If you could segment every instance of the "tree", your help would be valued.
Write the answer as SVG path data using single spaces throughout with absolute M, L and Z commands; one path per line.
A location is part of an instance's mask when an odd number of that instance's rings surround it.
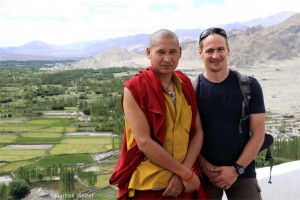
M 63 169 L 60 176 L 60 192 L 65 193 L 70 193 L 74 191 L 75 187 L 75 183 L 74 172 L 70 170 L 64 169 Z
M 42 181 L 43 177 L 43 175 L 42 174 L 38 174 L 38 178 L 40 182 Z
M 10 181 L 9 188 L 10 190 L 9 194 L 13 197 L 11 198 L 18 200 L 16 199 L 21 199 L 25 197 L 30 193 L 30 189 L 28 183 L 26 181 L 22 180 L 15 180 L 11 182 Z
M 8 190 L 7 186 L 5 184 L 1 184 L 0 191 L 0 199 L 6 199 Z

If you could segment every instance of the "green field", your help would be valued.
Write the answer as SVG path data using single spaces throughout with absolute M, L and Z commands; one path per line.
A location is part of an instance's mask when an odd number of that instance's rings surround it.
M 121 137 L 113 140 L 111 136 L 87 135 L 68 135 L 68 133 L 93 132 L 112 132 L 121 136 L 123 132 L 124 119 L 120 102 L 123 84 L 135 72 L 139 69 L 120 68 L 88 69 L 83 69 L 64 71 L 48 72 L 39 69 L 63 62 L 71 61 L 11 61 L 0 63 L 1 72 L 0 79 L 0 174 L 23 173 L 24 168 L 31 177 L 31 187 L 41 187 L 59 190 L 59 182 L 47 181 L 50 177 L 43 177 L 43 181 L 37 181 L 37 177 L 33 176 L 35 171 L 46 176 L 45 170 L 49 170 L 49 166 L 62 165 L 75 169 L 79 166 L 92 165 L 98 165 L 96 187 L 103 188 L 100 192 L 96 190 L 93 194 L 96 199 L 116 199 L 116 189 L 108 187 L 108 179 L 117 159 L 110 159 L 109 164 L 100 164 L 93 160 L 91 154 L 106 152 L 110 150 L 116 150 L 120 145 Z M 44 148 L 39 145 L 51 145 L 49 149 L 31 149 L 34 148 Z M 9 145 L 23 145 L 21 149 L 11 146 L 7 149 Z M 77 193 L 88 188 L 76 189 Z M 76 181 L 77 186 L 82 185 Z M 84 118 L 79 120 L 79 116 Z
M 23 167 L 32 166 L 35 162 L 31 160 L 26 160 L 24 161 L 18 161 L 10 163 L 3 163 L 3 166 L 0 165 L 1 172 L 6 173 L 7 173 L 17 170 L 21 167 Z
M 24 126 L 43 127 L 64 127 L 70 123 L 70 118 L 60 118 L 46 117 L 44 118 L 40 118 L 28 121 Z
M 104 136 L 100 138 L 90 137 L 91 138 L 82 137 L 66 139 L 63 139 L 60 144 L 58 144 L 53 148 L 51 149 L 50 154 L 52 155 L 73 154 L 91 153 L 100 152 L 104 152 L 108 150 L 108 146 L 110 146 L 111 140 L 111 136 L 108 136 L 104 137 Z
M 53 148 L 46 150 L 18 149 L 0 149 L 0 169 L 2 173 L 8 173 L 20 169 L 20 167 L 41 166 L 47 166 L 55 164 L 71 164 L 75 165 L 79 163 L 92 164 L 95 162 L 90 155 L 93 153 L 105 152 L 111 148 L 111 136 L 70 136 L 64 135 L 64 131 L 68 128 L 68 132 L 73 132 L 77 131 L 79 126 L 81 130 L 86 130 L 90 131 L 93 124 L 81 123 L 70 124 L 70 118 L 58 116 L 57 118 L 44 118 L 46 117 L 37 118 L 19 123 L 11 123 L 0 122 L 0 128 L 2 129 L 2 133 L 0 133 L 0 141 L 3 146 L 6 144 L 54 144 Z M 111 164 L 103 164 L 99 166 L 100 170 L 95 173 L 109 173 L 107 174 L 97 176 L 97 182 L 95 186 L 99 188 L 103 188 L 100 193 L 98 192 L 92 194 L 95 199 L 115 199 L 118 190 L 105 187 L 109 185 L 108 180 L 115 165 L 114 163 Z M 49 188 L 53 187 L 58 190 L 58 186 L 50 186 L 54 183 L 49 181 L 49 185 L 45 183 L 43 187 Z M 33 183 L 31 187 L 35 187 Z
M 19 135 L 23 137 L 38 138 L 58 138 L 62 137 L 63 133 L 61 132 L 48 132 L 43 130 L 40 130 L 36 131 L 26 132 Z M 53 131 L 55 131 L 54 129 Z
M 11 143 L 18 137 L 16 135 L 4 134 L 0 134 L 0 143 L 5 143 L 3 144 Z
M 41 144 L 53 144 L 52 148 L 47 150 L 43 149 L 38 150 L 28 149 L 0 149 L 0 168 L 1 174 L 16 171 L 22 167 L 33 167 L 50 166 L 54 164 L 73 165 L 77 165 L 78 163 L 91 164 L 95 162 L 92 158 L 91 154 L 104 152 L 111 149 L 112 136 L 84 136 L 64 135 L 65 130 L 71 133 L 77 131 L 79 126 L 79 130 L 93 131 L 94 123 L 80 123 L 76 122 L 72 124 L 70 117 L 53 116 L 51 117 L 43 117 L 25 120 L 21 120 L 18 122 L 7 122 L 1 121 L 0 126 L 0 145 L 4 146 L 8 144 L 24 144 L 28 145 Z M 105 187 L 109 185 L 108 180 L 115 165 L 116 164 L 112 163 L 110 164 L 103 164 L 99 166 L 99 170 L 95 172 L 103 175 L 97 175 L 97 182 L 95 186 L 99 188 L 105 188 L 98 192 L 93 193 L 94 199 L 115 199 L 118 190 Z M 39 187 L 52 188 L 58 190 L 58 186 L 52 182 L 47 182 L 43 181 L 42 187 L 37 183 Z M 77 182 L 77 188 L 80 188 L 80 183 Z M 33 182 L 30 187 L 34 187 Z M 77 189 L 78 192 L 83 189 Z M 86 188 L 82 190 L 87 190 Z
M 34 158 L 42 157 L 45 153 L 45 150 L 41 150 L 15 149 L 0 149 L 0 161 L 3 162 L 12 162 L 24 160 L 28 160 Z
M 99 188 L 103 187 L 110 184 L 109 183 L 108 181 L 110 177 L 110 174 L 105 174 L 107 175 L 101 175 L 97 176 L 97 182 L 96 187 L 100 187 Z
M 53 163 L 68 164 L 74 164 L 81 163 L 90 164 L 94 162 L 90 154 L 76 154 L 74 155 L 66 155 L 54 156 L 50 156 L 44 157 L 38 160 L 35 165 L 39 166 L 43 166 L 52 165 Z

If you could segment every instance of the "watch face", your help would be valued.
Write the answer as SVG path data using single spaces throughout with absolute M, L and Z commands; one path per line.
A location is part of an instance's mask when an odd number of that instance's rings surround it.
M 241 166 L 238 170 L 238 172 L 240 175 L 244 174 L 245 169 L 242 167 Z
M 236 164 L 233 166 L 235 167 L 238 174 L 239 175 L 240 175 L 244 174 L 245 170 L 245 168 L 243 166 Z

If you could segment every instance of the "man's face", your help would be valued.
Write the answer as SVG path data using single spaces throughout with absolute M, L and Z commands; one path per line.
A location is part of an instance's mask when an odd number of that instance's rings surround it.
M 151 65 L 153 69 L 156 73 L 159 76 L 163 75 L 172 74 L 173 72 L 176 68 L 179 62 L 179 60 L 181 56 L 181 48 L 176 40 L 172 38 L 159 38 L 152 42 L 152 46 L 146 49 L 147 57 L 150 59 Z
M 199 50 L 199 54 L 202 58 L 204 62 L 205 66 L 206 69 L 212 71 L 216 72 L 220 71 L 225 68 L 227 68 L 227 57 L 228 59 L 230 49 L 227 47 L 225 38 L 223 36 L 216 34 L 212 34 L 204 38 L 202 42 L 203 48 Z

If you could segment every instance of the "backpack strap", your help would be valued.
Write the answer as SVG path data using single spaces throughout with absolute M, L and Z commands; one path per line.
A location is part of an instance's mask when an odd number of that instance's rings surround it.
M 251 98 L 251 89 L 250 84 L 251 82 L 248 76 L 244 74 L 239 73 L 238 71 L 234 70 L 235 73 L 238 79 L 240 89 L 242 93 L 243 98 L 242 105 L 242 116 L 240 120 L 240 124 L 239 129 L 241 135 L 242 133 L 242 122 L 248 119 L 249 117 L 249 106 Z
M 262 160 L 265 160 L 269 162 L 270 168 L 270 175 L 268 183 L 271 184 L 272 184 L 271 177 L 271 172 L 273 167 L 274 161 L 274 160 L 271 155 L 271 150 L 270 146 L 269 146 L 266 151 L 266 155 L 264 159 Z
M 242 74 L 238 72 L 238 71 L 234 70 L 235 73 L 238 79 L 240 89 L 244 98 L 242 102 L 242 116 L 240 120 L 240 125 L 239 129 L 240 131 L 240 135 L 242 132 L 242 122 L 248 118 L 249 118 L 249 106 L 251 98 L 251 85 L 250 87 L 251 82 L 248 75 Z M 271 135 L 267 134 L 265 134 L 264 143 L 259 151 L 261 151 L 265 149 L 267 149 L 265 157 L 263 160 L 265 160 L 269 162 L 270 168 L 270 175 L 269 182 L 271 185 L 271 172 L 273 167 L 274 161 L 271 154 L 271 150 L 270 146 L 271 146 L 273 142 L 273 138 Z
M 273 167 L 274 161 L 273 157 L 272 159 L 271 150 L 271 146 L 274 140 L 272 135 L 268 134 L 265 134 L 264 142 L 260 150 L 259 151 L 265 150 L 266 148 L 266 153 L 265 158 L 261 159 L 267 161 L 268 161 L 270 166 L 270 174 L 269 181 L 268 183 L 272 184 L 271 179 L 271 172 Z

